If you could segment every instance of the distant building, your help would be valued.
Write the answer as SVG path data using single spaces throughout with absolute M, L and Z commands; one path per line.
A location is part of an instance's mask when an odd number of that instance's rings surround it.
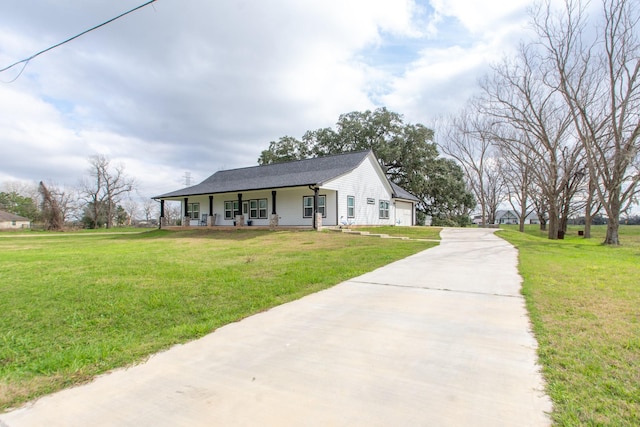
M 519 217 L 514 211 L 510 210 L 497 210 L 496 213 L 495 224 L 519 224 Z M 524 224 L 540 224 L 539 219 L 535 213 L 530 213 L 525 219 Z
M 24 217 L 0 210 L 0 230 L 7 230 L 26 229 L 30 228 L 30 220 Z

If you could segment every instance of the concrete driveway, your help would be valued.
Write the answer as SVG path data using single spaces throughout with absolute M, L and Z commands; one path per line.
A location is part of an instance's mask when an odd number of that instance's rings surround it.
M 545 426 L 551 424 L 546 414 L 551 408 L 536 361 L 535 345 L 520 289 L 516 250 L 486 229 L 444 229 L 441 245 L 315 294 L 224 327 L 203 338 L 152 356 L 146 363 L 97 378 L 93 383 L 55 393 L 17 410 L 0 415 L 0 425 L 10 427 L 57 426 L 391 426 Z

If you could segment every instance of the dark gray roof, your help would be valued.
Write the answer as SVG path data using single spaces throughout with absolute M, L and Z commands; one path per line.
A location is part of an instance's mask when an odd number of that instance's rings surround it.
M 401 187 L 394 183 L 390 181 L 394 194 L 395 199 L 396 198 L 409 200 L 417 202 L 419 199 Z
M 370 150 L 323 157 L 319 157 L 297 161 L 221 171 L 215 173 L 197 185 L 189 187 L 154 197 L 154 199 L 197 195 L 256 190 L 314 185 L 318 185 L 347 173 L 358 167 L 371 152 Z
M 29 219 L 15 214 L 0 210 L 0 221 L 30 221 Z

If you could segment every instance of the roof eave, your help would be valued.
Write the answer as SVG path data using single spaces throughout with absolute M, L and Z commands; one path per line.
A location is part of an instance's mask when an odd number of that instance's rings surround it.
M 273 187 L 274 186 L 255 188 L 250 188 L 236 189 L 225 191 L 204 192 L 188 193 L 183 193 L 179 194 L 171 195 L 173 193 L 167 193 L 163 195 L 151 197 L 155 200 L 170 199 L 191 196 L 213 195 L 220 194 L 234 193 L 254 191 L 258 191 L 273 190 L 287 188 L 305 187 L 314 186 L 320 187 L 325 183 L 319 182 L 312 182 L 310 183 L 300 184 L 279 186 Z

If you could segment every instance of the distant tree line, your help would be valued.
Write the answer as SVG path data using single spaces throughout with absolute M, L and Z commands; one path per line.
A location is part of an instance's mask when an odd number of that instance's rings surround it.
M 144 222 L 150 224 L 157 219 L 157 207 L 155 202 L 146 198 L 133 199 L 136 189 L 136 181 L 127 175 L 123 165 L 112 165 L 108 158 L 101 155 L 89 157 L 87 173 L 76 187 L 64 187 L 51 183 L 41 182 L 37 184 L 18 182 L 8 182 L 0 183 L 0 209 L 29 219 L 35 224 L 49 230 L 61 230 L 67 227 L 100 228 L 111 228 L 115 226 L 131 225 L 135 222 Z

